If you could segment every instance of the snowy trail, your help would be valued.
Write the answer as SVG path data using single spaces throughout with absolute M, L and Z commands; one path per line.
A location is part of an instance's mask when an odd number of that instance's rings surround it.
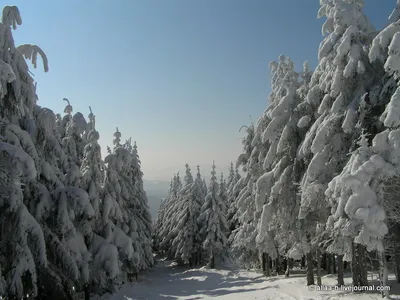
M 149 271 L 146 275 L 142 275 L 138 282 L 124 285 L 119 292 L 111 297 L 110 300 L 177 300 L 219 299 L 262 300 L 343 300 L 347 299 L 372 300 L 382 299 L 380 293 L 369 294 L 365 293 L 361 294 L 343 292 L 326 292 L 309 291 L 306 285 L 305 279 L 303 275 L 294 275 L 290 278 L 278 277 L 267 278 L 255 272 L 236 270 L 229 268 L 214 270 L 204 268 L 198 269 L 189 269 L 177 266 L 168 261 L 160 261 L 155 269 Z M 324 284 L 334 284 L 336 279 L 332 276 L 327 276 L 322 279 Z

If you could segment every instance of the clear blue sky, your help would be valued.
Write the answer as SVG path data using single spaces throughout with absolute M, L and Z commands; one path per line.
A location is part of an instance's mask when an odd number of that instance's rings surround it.
M 18 0 L 10 3 L 19 7 L 23 22 L 13 35 L 17 44 L 30 43 L 39 45 L 48 55 L 50 69 L 49 73 L 44 73 L 43 68 L 32 70 L 38 83 L 39 104 L 61 113 L 65 105 L 64 96 L 70 100 L 75 112 L 80 111 L 87 117 L 89 104 L 95 113 L 103 154 L 107 145 L 112 145 L 113 134 L 118 125 L 124 139 L 132 138 L 137 141 L 145 178 L 161 180 L 170 178 L 174 172 L 188 162 L 194 170 L 196 163 L 208 167 L 214 158 L 218 167 L 224 167 L 236 159 L 242 149 L 240 127 L 250 122 L 249 114 L 255 122 L 266 107 L 270 83 L 269 61 L 277 59 L 280 54 L 290 56 L 300 70 L 303 61 L 308 60 L 312 68 L 316 67 L 318 46 L 322 39 L 321 26 L 324 20 L 315 19 L 320 5 L 318 0 L 104 0 L 80 0 L 34 1 Z M 366 0 L 365 12 L 377 28 L 383 28 L 396 0 Z

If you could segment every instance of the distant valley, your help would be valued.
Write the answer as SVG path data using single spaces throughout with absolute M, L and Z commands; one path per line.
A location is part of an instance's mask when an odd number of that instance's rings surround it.
M 167 196 L 170 183 L 169 181 L 156 181 L 148 180 L 144 179 L 143 181 L 145 190 L 147 195 L 149 207 L 153 220 L 153 222 L 156 218 L 158 209 L 161 202 L 161 198 L 165 197 Z

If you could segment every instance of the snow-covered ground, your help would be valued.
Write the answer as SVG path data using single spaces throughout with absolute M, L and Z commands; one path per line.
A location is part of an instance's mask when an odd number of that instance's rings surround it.
M 334 300 L 338 299 L 343 300 L 347 299 L 368 300 L 382 299 L 381 293 L 364 292 L 360 293 L 344 291 L 310 291 L 306 284 L 305 274 L 294 274 L 289 278 L 281 276 L 267 278 L 256 272 L 241 270 L 229 266 L 216 270 L 204 268 L 198 269 L 191 269 L 180 267 L 169 261 L 160 261 L 155 269 L 149 271 L 140 277 L 138 282 L 124 285 L 118 293 L 112 296 L 109 300 L 170 300 L 174 299 L 187 300 L 207 299 L 274 300 L 286 299 L 293 300 Z M 335 285 L 336 281 L 335 275 L 326 275 L 322 279 L 324 285 Z M 392 282 L 392 294 L 397 294 L 393 299 L 400 299 L 400 287 Z M 346 277 L 345 283 L 350 285 L 351 279 Z

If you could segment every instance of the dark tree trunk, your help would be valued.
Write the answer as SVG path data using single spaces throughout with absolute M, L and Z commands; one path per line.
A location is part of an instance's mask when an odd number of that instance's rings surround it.
M 312 252 L 311 251 L 306 255 L 307 267 L 307 286 L 316 284 L 314 282 L 314 275 L 313 271 L 314 265 Z
M 280 273 L 280 260 L 279 253 L 275 261 L 275 267 L 276 275 L 279 275 Z
M 68 300 L 73 300 L 73 298 L 66 284 L 65 286 L 64 284 L 63 289 L 64 287 L 64 292 Z
M 360 244 L 357 245 L 358 253 L 358 259 L 360 275 L 360 285 L 363 286 L 368 286 L 368 279 L 367 274 L 368 276 L 366 265 L 366 247 Z
M 318 286 L 322 286 L 321 275 L 321 257 L 322 259 L 321 253 L 319 248 L 318 247 L 316 252 L 317 268 L 317 284 Z
M 321 257 L 321 269 L 326 270 L 324 271 L 328 271 L 328 256 L 326 252 L 322 254 Z
M 262 270 L 264 275 L 266 276 L 270 276 L 269 258 L 268 254 L 264 252 L 263 254 L 262 252 Z
M 397 283 L 400 283 L 400 250 L 398 247 L 395 255 L 395 263 L 396 279 Z
M 84 288 L 84 296 L 85 300 L 90 300 L 90 291 L 89 286 L 87 283 Z
M 338 286 L 343 286 L 344 284 L 344 270 L 343 255 L 338 255 L 337 258 L 337 281 Z
M 215 268 L 215 259 L 214 254 L 211 250 L 210 260 L 209 263 L 209 267 L 211 268 Z
M 282 262 L 282 268 L 279 270 L 284 270 L 282 271 L 286 272 L 288 265 L 288 259 L 286 258 L 284 258 Z
M 386 257 L 384 249 L 383 251 L 379 253 L 379 258 L 380 258 L 379 262 L 379 267 L 380 273 L 379 271 L 380 279 L 380 284 L 383 288 L 384 287 L 388 286 L 388 269 Z M 383 299 L 385 297 L 389 299 L 389 290 L 382 290 L 381 293 Z
M 359 273 L 360 273 L 357 259 L 357 255 L 356 246 L 353 242 L 352 247 L 352 260 L 351 264 L 352 280 L 353 282 L 351 283 L 355 286 L 360 286 L 361 284 L 359 279 L 360 277 Z
M 333 252 L 332 255 L 332 261 L 333 273 L 337 273 L 336 264 L 336 256 Z M 342 270 L 343 268 L 343 263 L 342 265 Z
M 393 226 L 394 236 L 395 236 L 394 240 L 395 244 L 394 253 L 394 260 L 395 266 L 394 266 L 396 278 L 397 283 L 400 283 L 400 225 L 397 224 Z
M 332 266 L 333 265 L 332 262 L 332 254 L 328 253 L 325 253 L 326 268 L 327 274 L 331 274 L 333 273 Z
M 272 270 L 273 270 L 274 266 L 274 262 L 275 260 L 270 257 L 269 258 L 268 260 L 269 264 L 269 269 Z
M 263 274 L 265 274 L 266 268 L 266 259 L 264 251 L 261 256 L 261 266 Z
M 301 261 L 301 268 L 304 269 L 306 268 L 306 255 L 303 255 Z
M 271 267 L 272 273 L 273 275 L 276 270 L 276 259 L 272 259 L 271 257 Z
M 287 261 L 287 266 L 285 274 L 286 277 L 289 277 L 290 275 L 290 269 L 292 268 L 293 264 L 293 260 L 292 258 L 288 258 Z
M 367 273 L 367 271 L 365 265 L 365 246 L 358 244 L 353 244 L 352 272 L 353 285 L 356 286 L 368 286 Z
M 194 267 L 198 266 L 197 265 L 197 253 L 194 253 L 193 257 L 192 258 L 192 262 Z

